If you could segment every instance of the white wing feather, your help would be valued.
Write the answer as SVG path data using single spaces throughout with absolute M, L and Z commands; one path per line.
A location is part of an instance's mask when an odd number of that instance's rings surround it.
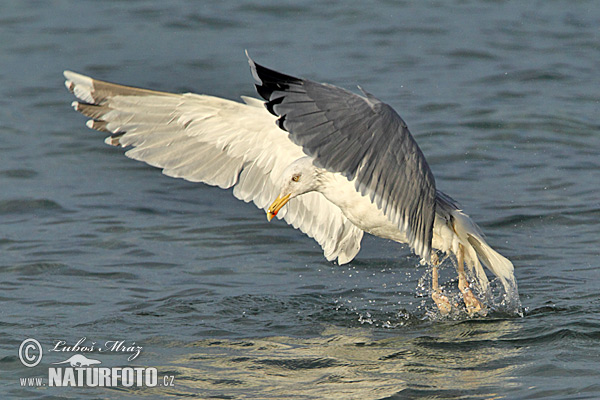
M 164 174 L 194 182 L 202 182 L 224 188 L 233 187 L 234 196 L 246 202 L 252 202 L 264 211 L 278 195 L 276 185 L 278 177 L 291 162 L 305 155 L 300 147 L 290 141 L 287 133 L 280 130 L 275 123 L 276 118 L 265 109 L 262 101 L 244 97 L 245 104 L 205 95 L 164 93 L 123 86 L 100 81 L 65 70 L 66 86 L 81 102 L 73 102 L 74 108 L 92 119 L 86 124 L 91 128 L 112 133 L 106 140 L 108 144 L 130 148 L 125 154 L 129 157 L 162 169 Z M 337 259 L 340 265 L 351 261 L 359 251 L 363 232 L 351 223 L 338 208 L 319 193 L 312 192 L 291 200 L 278 216 L 317 241 L 323 249 L 326 258 L 331 261 Z

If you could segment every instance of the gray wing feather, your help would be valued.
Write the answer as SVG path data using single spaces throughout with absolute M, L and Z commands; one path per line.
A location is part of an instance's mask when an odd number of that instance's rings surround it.
M 435 212 L 435 181 L 425 158 L 401 117 L 389 106 L 368 93 L 364 97 L 332 85 L 319 83 L 282 74 L 259 65 L 249 58 L 258 93 L 266 100 L 266 107 L 273 114 L 279 117 L 277 124 L 288 133 L 293 142 L 303 147 L 304 152 L 315 159 L 315 164 L 330 171 L 342 173 L 348 180 L 354 180 L 357 190 L 371 199 L 390 221 L 394 223 L 407 234 L 409 244 L 417 254 L 429 260 Z

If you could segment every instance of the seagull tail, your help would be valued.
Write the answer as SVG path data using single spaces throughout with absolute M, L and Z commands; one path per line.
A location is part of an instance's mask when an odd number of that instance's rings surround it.
M 487 291 L 488 286 L 486 277 L 481 265 L 482 262 L 500 281 L 504 287 L 505 293 L 503 302 L 507 309 L 512 310 L 520 310 L 521 305 L 520 303 L 517 283 L 514 274 L 514 267 L 511 261 L 500 254 L 487 244 L 479 227 L 465 214 L 459 210 L 455 210 L 452 214 L 454 218 L 454 228 L 465 248 L 467 252 L 465 259 L 470 259 L 471 263 L 470 267 L 475 269 L 475 274 L 480 285 L 483 290 Z

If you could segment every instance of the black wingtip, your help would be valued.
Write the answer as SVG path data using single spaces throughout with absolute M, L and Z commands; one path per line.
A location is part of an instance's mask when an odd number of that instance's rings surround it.
M 282 97 L 277 97 L 265 103 L 265 105 L 267 109 L 270 113 L 274 115 L 278 115 L 274 108 L 276 105 L 280 104 L 284 101 L 285 97 L 281 96 Z M 258 86 L 256 90 L 259 90 Z
M 284 114 L 278 119 L 277 119 L 276 123 L 279 128 L 287 132 L 288 130 L 285 125 L 286 115 Z
M 248 60 L 248 63 L 250 67 L 253 78 L 258 84 L 262 84 L 262 82 L 257 72 L 257 68 L 256 64 L 252 59 L 249 54 L 247 48 L 245 51 L 246 56 Z
M 302 79 L 275 71 L 256 63 L 249 55 L 246 49 L 246 54 L 253 78 L 256 82 L 256 88 L 259 95 L 269 102 L 271 95 L 274 91 L 284 91 L 289 88 L 290 85 L 298 85 L 302 83 Z

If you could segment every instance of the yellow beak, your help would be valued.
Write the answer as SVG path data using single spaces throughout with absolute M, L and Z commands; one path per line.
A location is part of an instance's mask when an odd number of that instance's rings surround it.
M 277 198 L 271 205 L 268 210 L 267 214 L 267 218 L 270 222 L 274 216 L 276 216 L 280 209 L 289 201 L 291 194 L 288 194 L 283 197 L 279 196 Z

